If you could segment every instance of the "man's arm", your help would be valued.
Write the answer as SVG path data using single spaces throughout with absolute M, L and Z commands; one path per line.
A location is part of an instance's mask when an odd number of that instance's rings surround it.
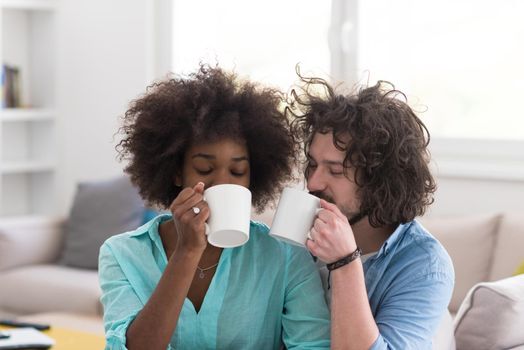
M 411 249 L 408 253 L 410 257 L 399 269 L 399 273 L 379 298 L 381 302 L 373 316 L 369 303 L 361 260 L 357 259 L 346 265 L 331 272 L 332 301 L 331 306 L 332 332 L 332 345 L 334 349 L 431 349 L 431 339 L 448 304 L 453 288 L 453 275 L 452 268 L 444 260 L 434 259 L 429 266 L 428 254 L 417 254 Z M 335 206 L 322 200 L 322 207 L 327 210 L 321 212 L 323 225 L 316 222 L 312 236 L 316 241 L 308 241 L 308 248 L 323 261 L 332 262 L 344 257 L 357 248 L 350 226 Z
M 379 330 L 374 319 L 370 308 L 366 290 L 364 275 L 362 264 L 360 258 L 342 267 L 332 271 L 331 276 L 331 282 L 332 296 L 331 309 L 332 329 L 331 333 L 332 339 L 332 349 L 369 349 L 376 340 L 379 334 Z
M 368 300 L 362 264 L 359 258 L 350 263 L 331 272 L 331 286 L 332 290 L 331 309 L 332 330 L 331 335 L 332 349 L 369 349 L 379 336 L 379 331 L 372 314 Z M 336 261 L 355 251 L 357 247 L 351 227 L 347 219 L 334 204 L 321 199 L 321 205 L 323 209 L 319 214 L 311 233 L 314 240 L 308 240 L 307 247 L 312 253 L 323 261 L 329 263 Z

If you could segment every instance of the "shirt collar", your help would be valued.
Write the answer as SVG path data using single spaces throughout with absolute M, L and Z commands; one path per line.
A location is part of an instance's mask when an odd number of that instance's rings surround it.
M 132 237 L 136 237 L 144 235 L 148 233 L 150 237 L 154 242 L 158 237 L 158 228 L 159 224 L 167 220 L 171 219 L 172 215 L 170 214 L 162 214 L 157 216 L 153 219 L 136 229 L 131 235 Z
M 413 221 L 404 224 L 400 224 L 395 230 L 383 244 L 379 250 L 377 256 L 377 257 L 382 255 L 386 256 L 389 252 L 398 242 L 403 236 L 404 234 L 413 223 Z

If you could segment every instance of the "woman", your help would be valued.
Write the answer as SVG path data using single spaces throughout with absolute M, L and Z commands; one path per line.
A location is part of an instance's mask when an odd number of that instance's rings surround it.
M 119 146 L 120 156 L 130 161 L 126 169 L 145 200 L 170 210 L 171 214 L 161 215 L 134 231 L 115 236 L 106 241 L 100 251 L 100 279 L 108 349 L 279 349 L 283 344 L 288 348 L 329 348 L 329 313 L 324 300 L 320 278 L 311 257 L 305 250 L 281 243 L 268 236 L 268 227 L 260 223 L 251 222 L 249 240 L 245 245 L 230 249 L 221 249 L 208 244 L 205 235 L 205 222 L 211 213 L 202 195 L 204 189 L 219 184 L 228 183 L 241 185 L 251 189 L 254 206 L 260 211 L 280 191 L 284 182 L 290 179 L 295 157 L 295 144 L 286 119 L 279 109 L 281 100 L 279 92 L 248 82 L 240 82 L 235 75 L 226 73 L 217 67 L 201 66 L 198 72 L 186 78 L 173 79 L 153 85 L 144 96 L 134 102 L 124 117 L 123 138 Z

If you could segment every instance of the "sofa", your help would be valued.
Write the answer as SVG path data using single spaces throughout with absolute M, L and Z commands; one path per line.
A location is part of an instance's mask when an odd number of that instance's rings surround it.
M 512 345 L 524 344 L 524 310 L 520 311 L 524 303 L 524 275 L 511 277 L 524 259 L 524 218 L 518 213 L 477 215 L 469 217 L 421 218 L 423 225 L 439 239 L 447 249 L 454 262 L 456 277 L 455 289 L 449 307 L 449 313 L 443 318 L 441 327 L 434 340 L 434 348 L 439 349 L 480 349 L 508 348 Z M 101 323 L 102 309 L 99 299 L 101 292 L 98 285 L 97 270 L 91 266 L 75 266 L 64 262 L 64 249 L 75 245 L 72 239 L 83 240 L 83 236 L 71 236 L 71 221 L 75 214 L 76 198 L 69 218 L 34 217 L 0 218 L 0 317 L 36 317 L 50 313 L 61 313 L 65 315 L 79 315 L 97 320 Z M 254 219 L 271 224 L 273 210 L 268 211 L 259 215 L 253 214 Z M 499 331 L 485 330 L 481 326 L 489 328 L 491 322 L 486 322 L 485 316 L 506 327 Z M 480 346 L 473 341 L 478 338 L 482 344 L 482 334 L 494 337 L 488 348 Z M 512 325 L 523 326 L 508 341 L 506 332 Z M 77 211 L 87 210 L 82 206 L 77 204 Z M 142 211 L 134 214 L 144 220 Z M 94 221 L 89 215 L 82 215 L 89 221 Z M 505 347 L 494 346 L 505 341 Z M 503 309 L 507 303 L 509 310 Z M 143 210 L 143 204 L 137 206 Z
M 97 272 L 99 247 L 110 236 L 136 228 L 149 219 L 152 213 L 145 206 L 136 189 L 125 175 L 102 181 L 82 182 L 78 184 L 70 213 L 67 218 L 41 216 L 0 218 L 0 316 L 35 314 L 50 312 L 59 312 L 99 317 L 103 312 L 99 301 L 100 291 Z

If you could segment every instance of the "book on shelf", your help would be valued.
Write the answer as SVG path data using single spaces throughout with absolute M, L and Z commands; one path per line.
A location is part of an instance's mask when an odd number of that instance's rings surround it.
M 20 71 L 18 67 L 6 64 L 2 64 L 0 81 L 1 83 L 1 108 L 18 108 L 22 107 L 21 98 L 21 90 L 20 75 Z

